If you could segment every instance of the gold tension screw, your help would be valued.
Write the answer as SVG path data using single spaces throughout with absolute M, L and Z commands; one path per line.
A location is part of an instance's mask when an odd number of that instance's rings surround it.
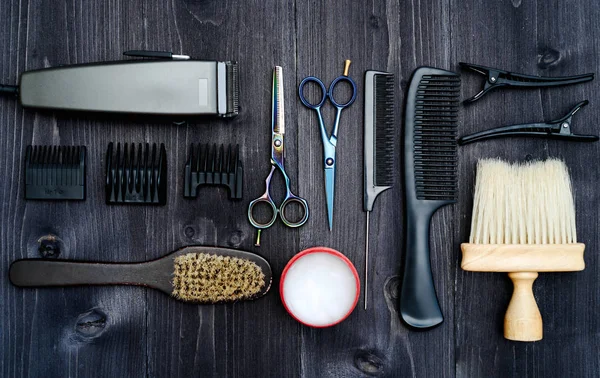
M 345 60 L 344 72 L 343 73 L 344 76 L 348 76 L 350 64 L 351 64 L 351 60 Z

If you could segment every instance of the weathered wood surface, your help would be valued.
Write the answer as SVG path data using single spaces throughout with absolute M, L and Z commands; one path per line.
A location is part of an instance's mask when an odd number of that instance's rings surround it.
M 446 207 L 433 217 L 431 238 L 433 271 L 446 322 L 429 332 L 411 332 L 398 319 L 396 307 L 403 239 L 401 175 L 394 190 L 381 196 L 372 215 L 370 310 L 358 309 L 341 325 L 322 331 L 301 326 L 284 312 L 276 285 L 266 298 L 254 302 L 215 306 L 185 305 L 158 292 L 134 287 L 96 287 L 35 290 L 16 289 L 8 282 L 8 266 L 14 259 L 39 257 L 39 239 L 49 235 L 59 238 L 60 258 L 114 261 L 137 261 L 155 258 L 188 244 L 218 245 L 257 251 L 269 260 L 277 276 L 294 253 L 311 246 L 324 245 L 343 251 L 363 274 L 365 214 L 362 210 L 362 159 L 363 71 L 372 68 L 397 73 L 398 115 L 411 72 L 421 64 L 456 70 L 460 60 L 527 73 L 555 76 L 599 71 L 600 6 L 594 1 L 388 1 L 284 2 L 272 0 L 224 1 L 72 1 L 8 0 L 0 2 L 0 83 L 16 83 L 21 71 L 56 65 L 120 59 L 126 49 L 170 50 L 208 59 L 237 59 L 241 69 L 241 115 L 232 121 L 206 120 L 184 126 L 136 123 L 121 119 L 97 120 L 25 111 L 9 98 L 0 99 L 0 354 L 0 377 L 136 377 L 241 376 L 264 377 L 350 377 L 370 375 L 392 377 L 597 376 L 600 369 L 600 309 L 598 217 L 599 145 L 528 139 L 504 139 L 461 147 L 459 157 L 460 200 L 457 205 Z M 545 320 L 545 339 L 537 343 L 516 343 L 502 339 L 502 319 L 512 288 L 505 274 L 462 272 L 459 245 L 468 237 L 475 163 L 482 157 L 501 157 L 512 160 L 561 156 L 571 169 L 576 199 L 579 240 L 587 244 L 585 272 L 540 274 L 533 291 Z M 246 218 L 247 201 L 261 194 L 268 169 L 271 67 L 284 66 L 287 131 L 287 166 L 295 192 L 309 200 L 311 216 L 304 228 L 288 229 L 279 222 L 263 234 L 261 250 L 253 248 L 255 233 Z M 476 104 L 461 109 L 461 134 L 507 124 L 558 118 L 578 101 L 589 98 L 591 105 L 575 115 L 573 128 L 580 134 L 598 134 L 598 81 L 560 89 L 492 92 Z M 107 142 L 165 142 L 168 151 L 170 191 L 167 207 L 106 206 L 103 201 L 103 163 Z M 334 231 L 327 231 L 322 165 L 322 148 L 315 115 L 297 101 L 296 86 L 306 75 L 316 75 L 328 83 L 342 72 L 343 59 L 352 59 L 351 74 L 359 85 L 359 100 L 343 114 L 340 127 Z M 24 202 L 23 197 L 23 158 L 26 144 L 86 144 L 89 152 L 88 199 L 82 203 Z M 245 165 L 245 200 L 231 203 L 223 190 L 206 189 L 198 200 L 183 200 L 181 172 L 189 143 L 240 143 Z M 473 74 L 464 74 L 463 98 L 476 93 L 483 82 Z M 333 114 L 329 108 L 325 118 L 330 125 Z

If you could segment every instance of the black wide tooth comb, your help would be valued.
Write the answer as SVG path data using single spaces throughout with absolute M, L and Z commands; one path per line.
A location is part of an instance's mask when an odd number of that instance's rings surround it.
M 30 200 L 85 200 L 86 172 L 86 146 L 30 146 L 26 147 L 25 166 L 25 199 Z
M 111 142 L 108 147 L 106 157 L 106 204 L 134 204 L 165 205 L 167 198 L 167 169 L 166 150 L 164 144 L 159 145 L 161 149 L 157 149 L 157 145 L 153 144 L 151 150 L 148 143 L 143 150 L 139 143 L 136 151 L 135 144 L 125 144 L 122 151 L 120 142 L 117 145 L 116 154 L 113 154 L 113 143 Z
M 229 199 L 242 199 L 243 189 L 243 167 L 240 158 L 239 145 L 232 146 L 231 144 L 227 146 L 227 152 L 222 144 L 217 154 L 217 144 L 212 145 L 212 149 L 208 144 L 204 145 L 198 144 L 196 149 L 192 143 L 185 167 L 184 176 L 184 198 L 197 198 L 199 187 L 205 185 L 221 185 L 226 186 L 229 190 Z
M 427 328 L 440 324 L 444 319 L 437 299 L 431 270 L 429 244 L 429 232 L 431 216 L 442 206 L 456 202 L 457 196 L 457 116 L 459 105 L 460 77 L 455 73 L 431 67 L 421 67 L 414 72 L 408 92 L 406 104 L 404 137 L 406 214 L 406 243 L 404 271 L 400 300 L 400 313 L 405 323 L 418 328 Z

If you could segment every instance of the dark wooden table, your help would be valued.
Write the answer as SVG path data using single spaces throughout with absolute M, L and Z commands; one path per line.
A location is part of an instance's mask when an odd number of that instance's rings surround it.
M 0 373 L 2 377 L 147 377 L 232 376 L 264 377 L 447 376 L 473 377 L 510 376 L 598 376 L 600 370 L 599 209 L 599 143 L 585 144 L 529 139 L 502 139 L 459 148 L 460 201 L 433 216 L 431 235 L 433 271 L 446 322 L 427 332 L 413 332 L 399 321 L 396 305 L 403 243 L 403 220 L 401 174 L 393 191 L 381 195 L 371 218 L 371 305 L 367 312 L 358 307 L 344 323 L 330 329 L 312 329 L 301 325 L 287 315 L 279 299 L 278 277 L 287 261 L 303 248 L 322 245 L 340 250 L 350 258 L 363 275 L 365 214 L 362 209 L 363 74 L 366 69 L 389 70 L 397 75 L 398 138 L 401 134 L 402 104 L 410 74 L 420 64 L 456 70 L 461 60 L 525 73 L 554 76 L 600 71 L 600 7 L 596 1 L 471 1 L 386 1 L 288 2 L 273 0 L 221 1 L 73 1 L 7 0 L 0 2 L 0 82 L 14 84 L 24 70 L 67 64 L 121 59 L 122 52 L 129 49 L 167 50 L 207 59 L 239 61 L 242 112 L 233 121 L 205 120 L 180 126 L 163 123 L 135 123 L 122 119 L 98 120 L 25 111 L 9 97 L 0 99 Z M 545 320 L 545 339 L 535 343 L 510 342 L 502 338 L 502 318 L 512 290 L 507 275 L 462 272 L 458 245 L 468 237 L 475 165 L 478 158 L 497 157 L 513 160 L 550 157 L 563 158 L 570 167 L 576 201 L 579 239 L 587 244 L 586 271 L 540 275 L 534 291 Z M 8 266 L 14 259 L 39 257 L 40 240 L 57 238 L 59 258 L 100 261 L 141 261 L 156 258 L 185 245 L 217 245 L 258 252 L 270 261 L 276 275 L 272 292 L 256 302 L 211 306 L 184 305 L 157 291 L 136 287 L 89 287 L 28 290 L 14 288 L 8 281 Z M 262 236 L 263 247 L 254 248 L 255 232 L 246 219 L 247 201 L 262 193 L 269 162 L 271 75 L 273 65 L 284 66 L 287 131 L 287 166 L 295 191 L 309 201 L 312 216 L 304 227 L 290 230 L 278 222 Z M 592 103 L 573 118 L 576 133 L 599 134 L 600 95 L 597 81 L 560 89 L 492 92 L 474 106 L 460 108 L 460 134 L 502 125 L 559 118 L 576 103 L 587 98 Z M 168 153 L 170 192 L 166 207 L 107 206 L 104 202 L 104 155 L 108 142 L 165 142 Z M 337 189 L 333 232 L 327 230 L 322 167 L 322 147 L 315 115 L 299 104 L 296 86 L 304 76 L 315 75 L 329 82 L 341 73 L 344 59 L 352 59 L 351 74 L 359 85 L 359 100 L 344 114 L 339 132 Z M 23 197 L 23 158 L 27 144 L 86 145 L 89 153 L 88 196 L 86 202 L 24 202 Z M 189 143 L 240 143 L 245 165 L 244 201 L 230 202 L 224 190 L 205 189 L 197 200 L 183 199 L 182 171 Z M 475 94 L 482 84 L 480 77 L 464 74 L 462 98 Z

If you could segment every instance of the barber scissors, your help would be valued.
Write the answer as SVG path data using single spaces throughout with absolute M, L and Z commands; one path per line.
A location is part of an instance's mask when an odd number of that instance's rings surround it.
M 346 59 L 343 74 L 332 81 L 328 91 L 321 80 L 312 76 L 304 78 L 299 86 L 299 96 L 302 103 L 308 108 L 313 110 L 317 113 L 319 122 L 321 136 L 323 144 L 326 198 L 329 228 L 332 231 L 334 201 L 335 183 L 336 149 L 338 129 L 341 114 L 342 110 L 349 106 L 355 101 L 357 93 L 355 82 L 348 76 L 348 72 L 351 61 Z M 336 109 L 336 114 L 332 133 L 330 137 L 325 127 L 321 109 L 328 98 Z M 339 103 L 334 98 L 334 92 L 335 86 L 340 82 L 345 82 L 349 83 L 352 91 L 352 97 L 345 103 Z M 316 104 L 311 103 L 305 98 L 304 91 L 305 85 L 311 82 L 316 83 L 319 87 L 322 93 L 321 100 Z
M 260 235 L 262 230 L 268 228 L 274 224 L 278 215 L 286 226 L 291 227 L 299 227 L 306 223 L 309 216 L 309 212 L 308 205 L 306 200 L 293 194 L 290 188 L 290 180 L 285 171 L 284 164 L 284 138 L 285 130 L 283 80 L 282 67 L 276 66 L 273 72 L 272 116 L 271 166 L 270 172 L 266 179 L 266 190 L 263 195 L 250 202 L 248 209 L 248 219 L 253 226 L 258 229 L 258 237 L 255 245 L 260 247 Z M 278 209 L 270 194 L 270 184 L 273 174 L 277 168 L 283 175 L 286 187 L 286 196 Z M 265 203 L 269 205 L 272 210 L 273 214 L 269 221 L 262 223 L 254 218 L 253 211 L 255 206 L 260 203 Z M 302 218 L 298 221 L 294 221 L 287 218 L 285 212 L 286 207 L 292 203 L 298 203 L 303 212 Z

